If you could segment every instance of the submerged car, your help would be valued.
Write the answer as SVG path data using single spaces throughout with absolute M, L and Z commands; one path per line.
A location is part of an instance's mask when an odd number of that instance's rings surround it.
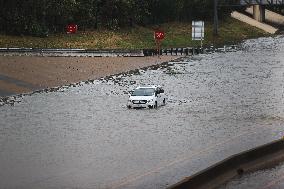
M 129 96 L 128 102 L 127 105 L 128 108 L 148 108 L 152 109 L 153 108 L 157 108 L 158 106 L 165 105 L 166 101 L 166 96 L 165 98 L 164 90 L 159 86 L 146 86 L 144 87 L 137 87 Z

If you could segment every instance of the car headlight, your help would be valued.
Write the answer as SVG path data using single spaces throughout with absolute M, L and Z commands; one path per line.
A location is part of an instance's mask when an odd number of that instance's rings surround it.
M 148 104 L 150 102 L 153 102 L 153 99 L 149 100 L 147 100 Z

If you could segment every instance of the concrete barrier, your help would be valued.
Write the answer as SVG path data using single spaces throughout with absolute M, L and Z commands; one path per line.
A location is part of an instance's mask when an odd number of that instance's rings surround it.
M 269 10 L 265 9 L 265 21 L 275 24 L 284 26 L 284 16 L 281 15 Z M 253 9 L 254 8 L 250 7 L 246 9 L 246 12 L 252 15 L 253 15 Z
M 271 33 L 269 34 L 274 34 L 278 32 L 278 29 L 267 24 L 259 22 L 250 17 L 240 13 L 236 11 L 235 11 L 231 13 L 231 17 L 235 18 L 235 19 L 239 20 L 248 24 L 256 27 L 265 31 L 266 32 Z
M 171 189 L 213 189 L 220 186 L 235 177 L 242 174 L 270 167 L 275 165 L 284 160 L 284 139 L 279 140 L 262 146 L 239 154 L 234 155 L 194 175 L 189 177 L 174 185 L 168 188 Z

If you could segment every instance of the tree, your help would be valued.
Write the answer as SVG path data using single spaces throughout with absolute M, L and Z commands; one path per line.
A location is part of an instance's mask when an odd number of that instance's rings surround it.
M 193 19 L 211 19 L 213 15 L 213 0 L 125 0 L 42 0 L 0 0 L 0 31 L 12 34 L 21 34 L 28 35 L 43 36 L 48 32 L 62 32 L 67 24 L 72 22 L 78 24 L 81 29 L 105 27 L 111 29 L 116 29 L 127 26 L 156 24 L 160 24 L 164 22 L 177 21 L 190 21 Z

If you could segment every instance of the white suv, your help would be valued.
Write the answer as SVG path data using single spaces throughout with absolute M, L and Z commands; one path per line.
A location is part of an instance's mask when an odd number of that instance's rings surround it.
M 145 87 L 138 87 L 130 94 L 127 105 L 128 108 L 157 108 L 158 106 L 165 105 L 166 101 L 166 96 L 165 98 L 164 90 L 159 86 L 147 86 Z

